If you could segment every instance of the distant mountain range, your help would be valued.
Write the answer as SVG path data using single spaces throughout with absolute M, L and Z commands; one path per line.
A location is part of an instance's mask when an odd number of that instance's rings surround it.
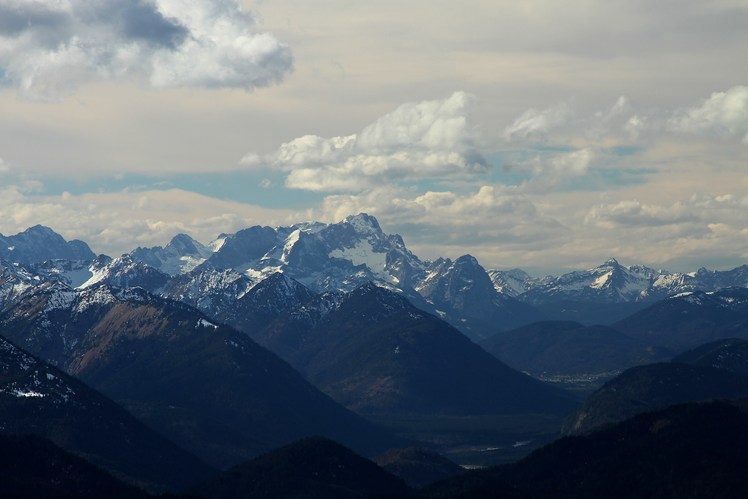
M 176 235 L 165 247 L 139 248 L 119 257 L 95 256 L 82 241 L 67 242 L 48 228 L 35 226 L 16 236 L 0 236 L 8 244 L 0 261 L 0 308 L 45 281 L 56 281 L 78 290 L 104 283 L 119 288 L 141 287 L 151 294 L 193 306 L 215 321 L 225 323 L 262 341 L 261 328 L 320 296 L 320 307 L 336 307 L 344 295 L 369 282 L 402 296 L 421 311 L 439 317 L 516 368 L 546 378 L 579 374 L 601 376 L 633 365 L 660 360 L 709 340 L 742 334 L 740 318 L 730 319 L 728 309 L 706 313 L 706 303 L 718 301 L 719 293 L 737 293 L 748 287 L 748 265 L 728 271 L 700 270 L 687 274 L 671 273 L 642 266 L 624 266 L 612 259 L 593 269 L 537 279 L 520 270 L 486 270 L 469 254 L 453 260 L 422 261 L 408 249 L 400 236 L 385 234 L 375 218 L 361 213 L 334 224 L 310 222 L 284 227 L 251 227 L 232 234 L 222 234 L 206 246 L 183 234 Z M 687 320 L 685 306 L 693 306 L 697 296 L 701 300 L 698 321 Z M 566 326 L 569 319 L 579 324 L 575 330 Z M 613 329 L 591 328 L 595 324 L 610 325 Z M 594 347 L 596 356 L 586 355 Z M 532 324 L 531 329 L 516 329 Z
M 333 224 L 307 222 L 285 227 L 251 227 L 232 234 L 221 234 L 206 246 L 184 234 L 177 234 L 165 247 L 137 248 L 117 258 L 96 257 L 85 242 L 67 241 L 47 227 L 36 226 L 14 236 L 0 236 L 0 259 L 29 266 L 39 275 L 61 279 L 72 287 L 86 287 L 101 281 L 120 286 L 138 286 L 192 303 L 211 316 L 214 308 L 229 307 L 250 288 L 273 273 L 283 272 L 314 292 L 349 292 L 367 281 L 403 294 L 422 310 L 442 317 L 473 339 L 485 338 L 500 330 L 506 330 L 543 319 L 575 320 L 584 324 L 610 324 L 669 296 L 694 291 L 710 292 L 732 287 L 748 287 L 748 266 L 744 265 L 729 271 L 712 271 L 703 268 L 689 273 L 672 273 L 639 265 L 623 266 L 612 258 L 596 268 L 534 279 L 520 269 L 506 270 L 484 269 L 475 258 L 465 255 L 453 261 L 448 259 L 421 260 L 407 248 L 401 236 L 384 234 L 376 218 L 360 213 Z M 215 303 L 216 294 L 222 296 L 222 303 Z M 210 300 L 205 299 L 205 292 L 214 293 Z

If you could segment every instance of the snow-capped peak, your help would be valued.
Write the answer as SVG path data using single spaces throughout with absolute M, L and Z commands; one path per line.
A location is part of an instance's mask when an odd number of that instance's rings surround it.
M 139 247 L 128 254 L 134 259 L 169 275 L 176 275 L 188 272 L 200 265 L 214 253 L 214 248 L 204 245 L 185 234 L 178 234 L 163 248 L 159 246 L 148 248 Z
M 381 234 L 382 231 L 376 218 L 365 213 L 361 213 L 356 215 L 352 215 L 345 218 L 344 223 L 350 224 L 358 234 L 365 235 Z

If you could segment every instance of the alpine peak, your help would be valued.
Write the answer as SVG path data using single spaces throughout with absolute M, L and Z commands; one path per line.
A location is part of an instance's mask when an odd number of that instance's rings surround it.
M 360 213 L 356 215 L 351 215 L 345 218 L 344 222 L 353 226 L 357 233 L 366 234 L 381 233 L 382 230 L 376 218 L 366 213 Z

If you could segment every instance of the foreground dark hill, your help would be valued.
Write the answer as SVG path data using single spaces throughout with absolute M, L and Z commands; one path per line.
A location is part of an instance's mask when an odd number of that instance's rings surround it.
M 412 493 L 403 481 L 385 471 L 372 462 L 357 455 L 350 450 L 330 440 L 319 437 L 313 437 L 296 442 L 234 467 L 189 491 L 207 499 L 231 499 L 245 497 L 256 499 L 324 499 L 401 498 L 412 497 Z
M 586 436 L 563 438 L 535 452 L 527 458 L 515 464 L 470 473 L 430 487 L 422 496 L 443 499 L 504 497 L 499 490 L 512 486 L 531 498 L 541 499 L 630 498 L 653 497 L 665 499 L 702 498 L 736 499 L 748 496 L 748 414 L 737 406 L 722 402 L 681 405 L 642 415 Z
M 697 292 L 687 293 L 663 300 L 614 324 L 614 328 L 649 345 L 655 345 L 667 348 L 677 353 L 716 340 L 734 337 L 748 338 L 748 288 L 732 288 L 711 293 Z
M 463 473 L 465 470 L 452 461 L 434 451 L 424 448 L 408 447 L 410 448 L 391 449 L 373 459 L 375 463 L 390 473 L 402 479 L 411 487 L 420 488 L 437 481 L 446 479 Z
M 564 428 L 566 434 L 581 434 L 634 416 L 643 412 L 659 409 L 678 403 L 715 399 L 731 399 L 748 395 L 748 379 L 730 372 L 709 366 L 691 365 L 676 363 L 658 363 L 629 369 L 611 380 L 591 395 Z
M 509 331 L 499 333 L 479 343 L 486 350 L 512 367 L 539 377 L 603 377 L 633 366 L 668 358 L 667 352 L 662 349 L 646 348 L 639 342 L 607 326 L 585 326 L 577 322 L 569 321 L 541 321 Z
M 106 469 L 119 478 L 153 491 L 179 490 L 213 474 L 214 470 L 141 423 L 121 407 L 76 379 L 26 353 L 0 337 L 0 434 L 33 434 L 48 438 L 57 445 Z
M 101 284 L 80 292 L 53 284 L 44 286 L 26 296 L 0 318 L 0 330 L 15 342 L 75 375 L 121 404 L 139 418 L 177 443 L 215 466 L 226 467 L 304 436 L 320 434 L 335 438 L 363 453 L 374 454 L 392 446 L 393 440 L 387 434 L 340 406 L 312 386 L 287 364 L 252 341 L 249 337 L 230 328 L 212 323 L 194 309 L 182 304 L 157 298 L 139 289 L 119 290 Z
M 63 450 L 44 438 L 32 435 L 0 435 L 0 497 L 17 499 L 135 499 L 152 497 L 134 487 L 117 480 L 106 472 L 81 458 Z
M 571 396 L 510 368 L 487 353 L 447 323 L 414 307 L 403 296 L 369 283 L 345 295 L 331 305 L 323 296 L 315 303 L 309 303 L 272 323 L 253 337 L 288 361 L 323 391 L 345 406 L 363 414 L 414 414 L 469 415 L 532 412 L 565 414 L 577 405 Z

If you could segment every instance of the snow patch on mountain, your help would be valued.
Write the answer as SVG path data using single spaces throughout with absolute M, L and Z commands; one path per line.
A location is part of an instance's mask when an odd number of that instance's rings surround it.
M 191 256 L 180 256 L 178 257 L 169 259 L 163 262 L 163 263 L 159 269 L 160 270 L 170 275 L 176 275 L 185 272 L 189 272 L 198 266 L 206 260 L 204 257 L 198 258 Z
M 220 250 L 225 243 L 227 239 L 226 235 L 222 235 L 212 241 L 208 244 L 208 248 L 214 253 Z
M 199 319 L 196 325 L 196 327 L 200 327 L 216 329 L 219 327 L 215 324 L 214 324 L 203 318 L 202 318 L 200 319 Z
M 285 242 L 280 260 L 284 263 L 288 263 L 288 258 L 290 253 L 294 246 L 298 241 L 300 237 L 301 231 L 300 229 L 296 229 L 289 235 Z
M 591 288 L 595 288 L 599 289 L 601 288 L 606 284 L 607 284 L 613 273 L 614 272 L 610 271 L 603 274 L 596 278 L 595 278 L 594 282 L 590 285 Z
M 63 379 L 49 372 L 49 367 L 3 338 L 0 338 L 0 368 L 4 373 L 21 371 L 22 376 L 14 376 L 0 385 L 0 393 L 11 397 L 37 399 L 48 398 L 53 403 L 67 403 L 71 396 L 76 396 L 75 390 Z
M 69 309 L 75 302 L 77 298 L 76 292 L 72 289 L 59 287 L 48 295 L 44 312 L 47 313 L 53 310 L 62 309 Z
M 385 270 L 386 262 L 386 253 L 375 251 L 371 243 L 367 240 L 360 240 L 355 246 L 348 248 L 337 249 L 330 252 L 328 256 L 332 258 L 341 258 L 350 261 L 356 266 L 361 265 L 365 265 L 374 273 L 384 278 L 393 280 L 393 276 L 386 274 Z
M 98 268 L 88 269 L 89 278 L 82 283 L 74 287 L 79 289 L 83 289 L 91 287 L 105 280 L 109 273 L 108 268 L 104 267 L 100 267 Z

